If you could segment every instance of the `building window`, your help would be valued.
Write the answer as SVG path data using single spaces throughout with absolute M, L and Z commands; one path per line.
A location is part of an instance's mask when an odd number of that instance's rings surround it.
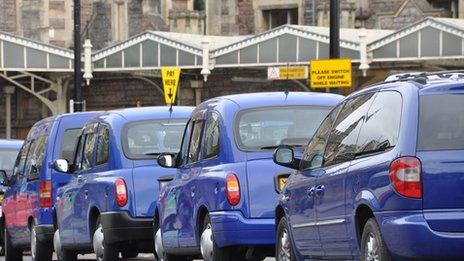
M 263 10 L 263 16 L 266 27 L 266 29 L 270 29 L 286 24 L 298 24 L 298 8 L 294 8 L 290 9 L 279 9 Z
M 194 10 L 197 11 L 204 11 L 205 9 L 205 0 L 194 0 L 193 7 Z

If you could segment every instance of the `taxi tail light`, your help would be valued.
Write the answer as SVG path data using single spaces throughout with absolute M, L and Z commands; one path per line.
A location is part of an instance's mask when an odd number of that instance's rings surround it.
M 418 158 L 412 157 L 403 157 L 395 160 L 391 163 L 389 173 L 390 171 L 390 177 L 391 183 L 394 189 L 401 195 L 412 198 L 421 199 L 422 197 L 421 165 L 421 163 Z
M 39 201 L 40 207 L 52 207 L 52 187 L 51 180 L 43 180 L 45 181 L 41 181 L 39 185 Z
M 123 207 L 127 204 L 128 197 L 127 196 L 127 188 L 124 179 L 120 178 L 118 178 L 115 182 L 115 200 L 118 206 Z
M 240 191 L 240 186 L 239 181 L 237 177 L 234 173 L 229 173 L 226 178 L 226 193 L 227 199 L 230 205 L 235 206 L 240 202 L 240 196 L 241 198 Z

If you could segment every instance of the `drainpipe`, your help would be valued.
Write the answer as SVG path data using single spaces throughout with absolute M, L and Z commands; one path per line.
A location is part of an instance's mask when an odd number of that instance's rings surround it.
M 360 63 L 359 70 L 361 70 L 363 74 L 363 78 L 367 76 L 367 72 L 370 67 L 369 64 L 367 52 L 367 45 L 366 41 L 367 33 L 365 29 L 366 28 L 361 28 L 360 31 L 359 35 L 360 45 Z
M 14 86 L 6 86 L 4 87 L 4 91 L 6 98 L 6 139 L 11 139 L 11 95 L 14 94 L 15 88 Z

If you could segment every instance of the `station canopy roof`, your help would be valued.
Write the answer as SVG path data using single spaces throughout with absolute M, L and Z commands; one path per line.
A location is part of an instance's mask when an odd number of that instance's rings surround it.
M 92 53 L 93 71 L 129 71 L 158 69 L 165 66 L 175 66 L 187 69 L 204 68 L 203 61 L 204 52 L 209 55 L 209 68 L 235 68 L 239 67 L 306 64 L 313 59 L 325 59 L 329 57 L 329 28 L 308 26 L 284 25 L 256 35 L 236 36 L 207 36 L 167 32 L 150 31 L 144 32 L 125 41 Z M 349 58 L 356 62 L 360 62 L 361 52 L 367 52 L 368 62 L 409 61 L 462 58 L 464 54 L 464 19 L 426 18 L 418 22 L 396 31 L 380 30 L 341 29 L 340 34 L 341 58 Z M 7 71 L 72 71 L 73 61 L 73 51 L 0 32 L 0 70 Z M 210 44 L 205 44 L 206 38 Z

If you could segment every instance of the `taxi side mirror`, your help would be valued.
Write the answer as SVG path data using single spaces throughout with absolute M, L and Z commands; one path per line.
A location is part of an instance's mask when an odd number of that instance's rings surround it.
M 5 170 L 0 170 L 0 185 L 7 186 L 8 186 L 8 178 Z
M 280 145 L 274 152 L 273 156 L 273 160 L 276 164 L 293 169 L 298 170 L 299 168 L 300 163 L 300 159 L 295 158 L 293 149 L 291 146 L 285 145 Z

